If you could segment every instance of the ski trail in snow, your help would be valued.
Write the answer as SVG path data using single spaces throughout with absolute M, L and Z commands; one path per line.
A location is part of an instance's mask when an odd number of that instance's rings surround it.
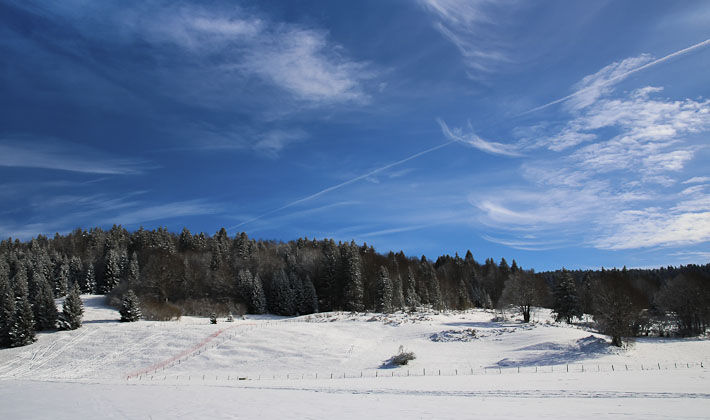
M 225 332 L 236 328 L 250 326 L 256 326 L 257 324 L 248 323 L 250 324 L 240 324 L 219 330 L 211 334 L 194 346 L 175 355 L 169 358 L 142 369 L 123 375 L 128 379 L 132 377 L 135 377 L 146 374 L 152 371 L 157 371 L 159 368 L 163 370 L 171 364 L 183 358 L 186 358 L 192 355 L 196 352 L 200 352 L 213 340 Z
M 168 334 L 168 331 L 161 331 L 141 339 L 136 343 L 130 346 L 112 352 L 99 350 L 99 353 L 91 358 L 78 361 L 71 362 L 46 371 L 41 374 L 38 378 L 51 379 L 65 379 L 63 378 L 75 379 L 85 377 L 91 373 L 96 372 L 121 358 L 137 353 L 154 344 L 159 343 L 162 338 Z
M 97 327 L 91 328 L 85 327 L 85 331 L 80 331 L 70 339 L 61 348 L 47 355 L 61 340 L 56 340 L 51 344 L 46 347 L 34 352 L 28 363 L 22 365 L 0 375 L 0 378 L 23 378 L 31 375 L 66 351 L 76 346 L 82 341 L 93 334 L 97 331 Z

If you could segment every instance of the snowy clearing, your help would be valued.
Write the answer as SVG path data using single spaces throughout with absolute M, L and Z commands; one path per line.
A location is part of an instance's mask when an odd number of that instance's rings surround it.
M 528 417 L 569 418 L 616 418 L 622 415 L 649 418 L 706 418 L 710 403 L 710 376 L 707 369 L 710 341 L 701 339 L 639 339 L 627 349 L 611 348 L 606 337 L 578 327 L 549 323 L 549 312 L 538 311 L 535 324 L 525 325 L 514 319 L 502 322 L 491 322 L 496 313 L 481 310 L 444 314 L 365 314 L 331 313 L 286 319 L 267 315 L 211 325 L 208 319 L 185 317 L 176 322 L 152 322 L 120 323 L 117 312 L 103 305 L 102 296 L 82 296 L 86 306 L 84 325 L 80 330 L 38 334 L 38 341 L 29 347 L 0 350 L 0 400 L 5 418 L 22 419 L 52 417 L 59 419 L 103 417 L 110 418 L 357 418 L 366 415 L 373 418 L 519 418 L 523 412 Z M 396 353 L 400 345 L 416 354 L 416 359 L 399 368 L 381 368 L 382 362 Z M 43 395 L 29 403 L 26 395 Z

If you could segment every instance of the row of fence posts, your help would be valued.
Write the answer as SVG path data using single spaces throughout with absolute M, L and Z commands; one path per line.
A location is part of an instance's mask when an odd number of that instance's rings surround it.
M 374 376 L 364 375 L 364 371 L 359 371 L 359 377 L 357 374 L 348 376 L 345 372 L 340 375 L 332 372 L 328 375 L 324 376 L 320 376 L 317 372 L 307 379 L 322 379 L 373 378 L 395 377 L 395 370 L 391 370 L 389 375 L 376 370 Z M 411 369 L 406 369 L 406 376 L 403 371 L 398 371 L 402 374 L 396 374 L 397 377 L 423 376 L 427 376 L 427 368 L 422 368 L 421 375 L 414 374 Z M 590 369 L 588 364 L 586 369 L 584 364 L 580 364 L 578 372 L 582 373 L 589 372 L 602 372 L 601 364 L 597 364 L 597 369 Z M 658 370 L 663 370 L 661 363 L 659 362 L 654 365 L 640 365 L 641 371 Z M 555 373 L 555 366 L 559 367 L 563 365 L 551 365 L 549 370 L 538 370 L 543 367 L 534 366 L 534 373 Z M 483 375 L 487 375 L 491 371 L 495 372 L 499 375 L 503 374 L 504 369 L 500 367 L 490 368 L 487 367 L 483 369 Z M 295 379 L 306 379 L 305 373 L 301 374 L 286 374 L 285 378 L 288 380 Z M 691 369 L 691 362 L 680 363 L 674 361 L 674 369 L 684 368 Z M 249 380 L 250 378 L 242 376 L 234 376 L 230 374 L 225 378 L 229 381 L 234 380 Z M 250 380 L 277 379 L 277 375 L 269 375 L 265 377 L 259 376 Z M 157 373 L 157 369 L 152 376 L 144 375 L 139 375 L 137 379 L 140 380 L 145 376 L 146 380 L 153 380 Z M 453 369 L 453 375 L 445 373 L 443 376 L 459 376 L 459 369 Z M 476 375 L 475 370 L 472 368 L 462 371 L 470 375 Z M 610 364 L 611 372 L 618 372 L 615 366 L 619 367 L 623 365 Z M 570 365 L 568 364 L 564 366 L 564 373 L 570 373 Z M 704 369 L 704 361 L 697 363 L 692 364 Z M 442 376 L 442 369 L 437 369 L 433 372 L 437 372 L 435 376 Z M 624 364 L 624 371 L 629 371 L 629 364 Z M 521 374 L 521 367 L 516 367 L 516 373 Z M 207 376 L 204 373 L 201 377 L 202 381 L 206 380 Z M 164 381 L 168 379 L 168 375 L 162 375 Z M 191 381 L 192 375 L 187 375 L 187 380 Z M 176 375 L 175 379 L 180 381 L 180 375 Z M 215 375 L 215 380 L 219 380 L 219 375 Z M 508 371 L 513 368 L 507 368 L 504 370 Z M 633 371 L 634 366 L 631 365 Z M 130 379 L 130 375 L 126 379 Z M 177 363 L 180 364 L 180 359 Z M 670 370 L 670 367 L 665 368 Z M 557 372 L 562 372 L 558 369 Z M 430 370 L 430 377 L 432 371 Z

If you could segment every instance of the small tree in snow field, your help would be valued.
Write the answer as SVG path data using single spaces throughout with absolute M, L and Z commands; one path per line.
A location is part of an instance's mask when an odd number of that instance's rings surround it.
M 118 311 L 121 315 L 121 322 L 133 322 L 139 320 L 142 316 L 139 305 L 140 305 L 138 298 L 132 290 L 129 290 L 124 297 L 122 301 L 121 309 Z
M 83 304 L 80 297 L 80 291 L 78 283 L 75 283 L 73 288 L 67 296 L 63 304 L 63 309 L 61 314 L 59 315 L 58 324 L 59 329 L 64 330 L 73 330 L 81 327 L 83 313 L 84 311 Z

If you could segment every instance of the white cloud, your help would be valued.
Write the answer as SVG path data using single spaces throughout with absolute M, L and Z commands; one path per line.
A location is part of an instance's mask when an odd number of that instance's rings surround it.
M 163 89 L 167 94 L 194 105 L 223 106 L 225 102 L 243 100 L 242 95 L 248 94 L 257 79 L 266 86 L 275 87 L 289 94 L 295 100 L 312 105 L 343 103 L 365 103 L 370 99 L 365 85 L 376 75 L 369 63 L 350 58 L 344 48 L 331 40 L 327 31 L 301 24 L 275 21 L 250 10 L 233 5 L 229 6 L 177 3 L 161 0 L 153 2 L 145 2 L 129 8 L 104 2 L 98 3 L 71 3 L 71 7 L 56 3 L 26 4 L 28 12 L 59 18 L 90 39 L 99 40 L 110 50 L 112 43 L 124 46 L 140 45 L 141 53 L 149 48 L 150 65 L 139 68 L 154 82 L 154 87 Z M 252 103 L 259 98 L 250 97 Z
M 596 102 L 600 97 L 609 93 L 612 89 L 612 84 L 617 83 L 624 79 L 628 75 L 630 71 L 639 67 L 651 61 L 652 57 L 648 54 L 644 54 L 639 56 L 625 59 L 620 62 L 615 62 L 605 67 L 593 74 L 586 76 L 572 88 L 577 93 L 567 101 L 567 106 L 573 110 L 580 110 Z
M 628 210 L 621 213 L 612 221 L 613 231 L 596 241 L 595 244 L 598 248 L 615 250 L 622 249 L 643 248 L 659 246 L 677 246 L 702 243 L 710 240 L 710 211 L 694 213 L 668 214 L 664 211 L 654 208 L 641 210 Z
M 466 65 L 474 72 L 468 75 L 475 79 L 480 78 L 482 74 L 488 74 L 500 67 L 501 63 L 511 63 L 512 61 L 508 52 L 509 47 L 502 39 L 500 27 L 504 22 L 503 15 L 511 13 L 515 8 L 515 1 L 469 0 L 419 0 L 426 9 L 437 17 L 434 27 L 460 51 Z
M 171 43 L 182 48 L 193 57 L 190 61 L 199 60 L 201 69 L 213 65 L 214 77 L 259 77 L 262 81 L 281 88 L 302 100 L 313 102 L 363 102 L 369 98 L 361 84 L 374 76 L 367 63 L 347 59 L 342 47 L 329 41 L 327 32 L 299 25 L 275 22 L 253 15 L 238 8 L 221 10 L 192 6 L 183 6 L 173 11 L 153 10 L 137 19 L 135 15 L 124 16 L 122 23 L 133 30 L 136 35 L 156 44 Z
M 450 140 L 467 144 L 487 153 L 515 157 L 522 156 L 515 145 L 505 144 L 503 143 L 487 141 L 483 139 L 472 131 L 471 127 L 469 127 L 470 132 L 465 135 L 461 129 L 455 129 L 451 130 L 443 120 L 439 119 L 438 121 L 441 127 L 444 136 Z
M 705 144 L 700 134 L 710 132 L 710 100 L 700 98 L 677 100 L 658 97 L 663 88 L 649 86 L 618 94 L 613 91 L 614 84 L 639 69 L 657 62 L 643 55 L 615 63 L 575 84 L 576 94 L 563 99 L 568 101 L 569 121 L 553 129 L 545 124 L 515 131 L 524 137 L 512 148 L 527 152 L 520 170 L 527 186 L 485 193 L 486 200 L 471 199 L 471 204 L 479 210 L 481 224 L 511 234 L 523 232 L 534 233 L 542 242 L 561 237 L 579 237 L 582 244 L 602 249 L 630 249 L 654 247 L 674 247 L 705 243 L 710 240 L 710 196 L 706 187 L 709 177 L 689 177 L 683 173 Z M 535 247 L 515 238 L 496 242 L 510 246 Z M 683 184 L 699 184 L 683 188 Z
M 54 139 L 40 139 L 18 136 L 11 138 L 0 138 L 0 166 L 34 168 L 57 170 L 85 173 L 115 175 L 129 175 L 142 173 L 149 168 L 146 161 L 137 159 L 116 157 L 86 146 Z
M 701 183 L 710 182 L 710 177 L 693 177 L 685 181 L 683 181 L 683 185 L 684 184 Z

